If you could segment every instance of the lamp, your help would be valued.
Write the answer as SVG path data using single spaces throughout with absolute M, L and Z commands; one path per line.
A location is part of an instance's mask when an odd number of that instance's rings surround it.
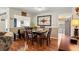
M 75 20 L 74 18 L 71 22 L 71 24 L 75 27 L 74 30 L 74 36 L 77 37 L 78 36 L 78 32 L 79 20 L 77 17 Z
M 64 16 L 59 16 L 59 20 L 63 21 L 65 18 Z

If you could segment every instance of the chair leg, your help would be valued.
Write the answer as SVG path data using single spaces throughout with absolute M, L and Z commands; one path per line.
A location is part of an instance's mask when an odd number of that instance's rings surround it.
M 28 43 L 28 38 L 27 40 L 27 45 Z
M 51 42 L 50 38 L 49 37 L 49 41 L 48 39 L 49 43 L 50 46 Z
M 39 38 L 35 39 L 37 40 L 37 44 L 40 46 L 43 46 L 43 39 Z
M 38 41 L 39 46 L 41 46 L 41 42 L 39 38 Z
M 33 41 L 34 42 L 32 38 L 32 44 L 33 46 L 34 44 Z
M 42 42 L 44 46 L 44 38 L 42 41 Z
M 47 42 L 47 47 L 49 45 L 48 40 L 46 40 Z
M 16 41 L 16 34 L 14 34 L 14 41 Z
M 41 46 L 43 46 L 43 39 L 41 39 Z

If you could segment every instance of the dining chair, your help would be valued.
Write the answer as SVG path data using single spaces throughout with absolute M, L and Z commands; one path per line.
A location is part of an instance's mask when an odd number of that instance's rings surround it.
M 26 34 L 24 30 L 21 34 L 21 36 L 25 41 L 26 39 Z
M 51 43 L 50 39 L 51 35 L 52 28 L 49 28 L 49 31 L 47 35 L 47 45 Z
M 39 38 L 42 40 L 42 44 L 46 43 L 47 46 L 50 45 L 51 41 L 50 43 L 50 39 L 52 28 L 49 28 L 46 34 L 41 34 L 43 35 Z
M 18 29 L 17 33 L 14 33 L 14 40 L 15 42 L 17 38 L 21 39 L 21 36 L 20 29 Z
M 35 31 L 33 32 L 31 27 L 28 27 L 26 30 L 26 34 L 27 44 L 30 39 L 31 42 L 33 46 L 35 42 L 36 43 L 38 44 L 38 36 L 37 38 L 38 34 L 36 30 L 36 33 Z
M 20 40 L 21 38 L 21 33 L 19 28 L 18 30 L 18 36 Z
M 27 42 L 28 45 L 28 41 L 31 41 L 33 44 L 33 39 L 32 28 L 28 27 L 25 29 Z

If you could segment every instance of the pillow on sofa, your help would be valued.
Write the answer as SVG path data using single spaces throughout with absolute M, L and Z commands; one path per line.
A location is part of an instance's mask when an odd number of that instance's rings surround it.
M 2 36 L 6 34 L 6 32 L 0 32 L 0 36 Z
M 3 36 L 6 36 L 13 37 L 13 33 L 12 32 L 8 32 Z
M 10 47 L 12 43 L 12 38 L 7 36 L 0 36 L 0 51 L 7 51 Z

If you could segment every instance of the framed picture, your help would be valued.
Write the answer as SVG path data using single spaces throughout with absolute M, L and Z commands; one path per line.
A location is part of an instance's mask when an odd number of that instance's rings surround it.
M 24 24 L 24 21 L 21 21 L 21 24 Z
M 27 16 L 27 13 L 25 12 L 21 12 L 22 17 L 23 16 Z
M 37 16 L 37 25 L 42 26 L 51 26 L 51 15 L 47 15 L 43 16 Z

